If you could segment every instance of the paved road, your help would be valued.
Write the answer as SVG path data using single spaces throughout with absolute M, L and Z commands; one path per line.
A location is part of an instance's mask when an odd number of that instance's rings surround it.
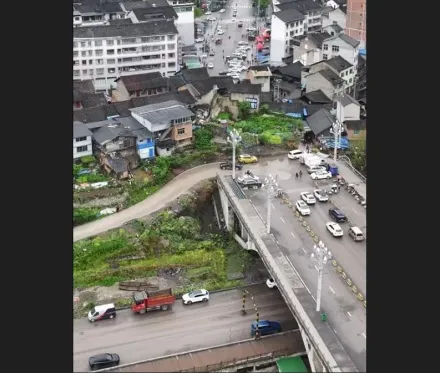
M 216 17 L 216 21 L 209 22 L 204 36 L 206 40 L 209 40 L 210 44 L 215 51 L 215 56 L 209 56 L 205 63 L 213 63 L 215 68 L 207 70 L 211 76 L 218 76 L 221 71 L 228 71 L 228 66 L 222 56 L 231 56 L 238 46 L 238 42 L 243 40 L 247 42 L 247 37 L 243 38 L 242 35 L 246 33 L 246 28 L 251 26 L 253 19 L 254 21 L 253 10 L 251 4 L 251 0 L 242 0 L 240 5 L 237 5 L 237 16 L 232 18 L 232 9 L 235 5 L 234 0 L 225 6 L 225 12 L 221 13 L 217 11 L 208 16 L 203 16 L 199 19 L 205 19 L 209 17 Z M 248 51 L 248 59 L 251 60 L 251 55 L 255 55 L 255 48 L 256 46 L 254 42 L 249 42 L 249 45 L 253 47 L 254 51 Z M 215 45 L 212 41 L 212 37 L 223 39 L 223 44 L 219 45 Z M 200 43 L 198 46 L 199 50 L 198 55 L 201 56 L 204 52 Z M 224 35 L 217 35 L 217 29 L 223 29 Z M 243 22 L 243 27 L 239 28 L 237 24 L 241 19 Z M 240 75 L 244 78 L 245 72 Z
M 254 308 L 251 303 L 247 303 L 248 314 L 244 317 L 240 313 L 242 302 L 242 292 L 237 290 L 212 294 L 209 303 L 185 306 L 178 300 L 171 311 L 158 311 L 145 315 L 135 315 L 129 310 L 120 311 L 114 320 L 106 320 L 91 324 L 86 319 L 74 320 L 74 371 L 88 371 L 88 357 L 95 354 L 105 352 L 118 353 L 121 358 L 121 364 L 213 346 L 248 339 L 250 335 L 250 324 L 255 318 L 255 313 L 250 311 Z M 281 323 L 284 331 L 298 329 L 297 324 L 279 292 L 273 289 L 269 289 L 264 285 L 254 285 L 247 288 L 254 296 L 260 315 L 260 319 L 276 320 Z

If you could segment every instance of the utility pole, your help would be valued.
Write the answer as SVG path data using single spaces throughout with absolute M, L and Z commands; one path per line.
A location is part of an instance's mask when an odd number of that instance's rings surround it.
M 318 246 L 314 244 L 314 253 L 310 254 L 312 259 L 316 259 L 318 266 L 318 280 L 317 295 L 316 302 L 317 300 L 316 312 L 320 312 L 321 300 L 322 289 L 323 275 L 323 270 L 324 266 L 331 258 L 331 252 L 327 249 L 322 241 L 319 241 Z
M 231 143 L 232 147 L 233 154 L 232 155 L 232 177 L 235 181 L 235 177 L 236 169 L 235 170 L 236 163 L 236 146 L 243 140 L 236 129 L 232 129 L 229 133 L 227 140 L 227 142 Z
M 265 179 L 263 187 L 266 188 L 267 192 L 267 219 L 266 217 L 267 223 L 267 233 L 270 234 L 271 224 L 271 200 L 276 193 L 278 189 L 278 184 L 276 180 L 277 177 L 274 178 L 273 176 L 269 174 L 268 178 Z
M 334 150 L 333 161 L 336 162 L 337 160 L 337 147 L 339 143 L 340 145 L 341 135 L 343 128 L 341 121 L 341 106 L 342 104 L 339 97 L 343 97 L 343 93 L 337 93 L 336 96 L 337 107 L 336 120 L 333 124 L 332 126 L 332 130 L 334 134 Z

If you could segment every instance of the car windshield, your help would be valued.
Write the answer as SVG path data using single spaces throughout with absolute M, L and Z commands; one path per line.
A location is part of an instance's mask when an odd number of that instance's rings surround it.
M 93 315 L 96 313 L 96 309 L 94 308 L 92 308 L 90 312 L 91 312 L 92 316 Z
M 113 360 L 112 355 L 108 354 L 105 354 L 105 359 L 110 361 Z

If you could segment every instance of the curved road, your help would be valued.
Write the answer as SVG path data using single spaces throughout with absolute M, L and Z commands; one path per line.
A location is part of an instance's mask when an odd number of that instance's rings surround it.
M 250 325 L 256 316 L 250 299 L 246 304 L 247 316 L 242 316 L 240 312 L 242 308 L 242 290 L 232 290 L 212 294 L 209 302 L 185 306 L 178 300 L 171 311 L 155 311 L 145 315 L 134 315 L 131 310 L 119 311 L 117 317 L 113 320 L 105 320 L 91 324 L 87 319 L 74 320 L 74 371 L 88 371 L 88 359 L 91 355 L 107 352 L 120 354 L 122 364 L 214 346 L 244 340 L 250 338 Z M 275 320 L 280 322 L 284 331 L 299 329 L 297 324 L 279 292 L 274 289 L 268 289 L 266 285 L 254 285 L 246 288 L 254 297 L 261 319 Z

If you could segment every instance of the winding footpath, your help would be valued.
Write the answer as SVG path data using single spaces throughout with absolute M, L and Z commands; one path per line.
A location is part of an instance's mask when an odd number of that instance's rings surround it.
M 73 242 L 93 236 L 111 229 L 119 227 L 132 220 L 140 218 L 150 214 L 164 207 L 170 202 L 174 200 L 181 195 L 186 193 L 189 189 L 198 183 L 206 179 L 215 177 L 217 173 L 222 172 L 219 168 L 220 161 L 195 167 L 184 172 L 177 176 L 155 193 L 141 202 L 117 213 L 103 218 L 74 228 L 73 231 Z

